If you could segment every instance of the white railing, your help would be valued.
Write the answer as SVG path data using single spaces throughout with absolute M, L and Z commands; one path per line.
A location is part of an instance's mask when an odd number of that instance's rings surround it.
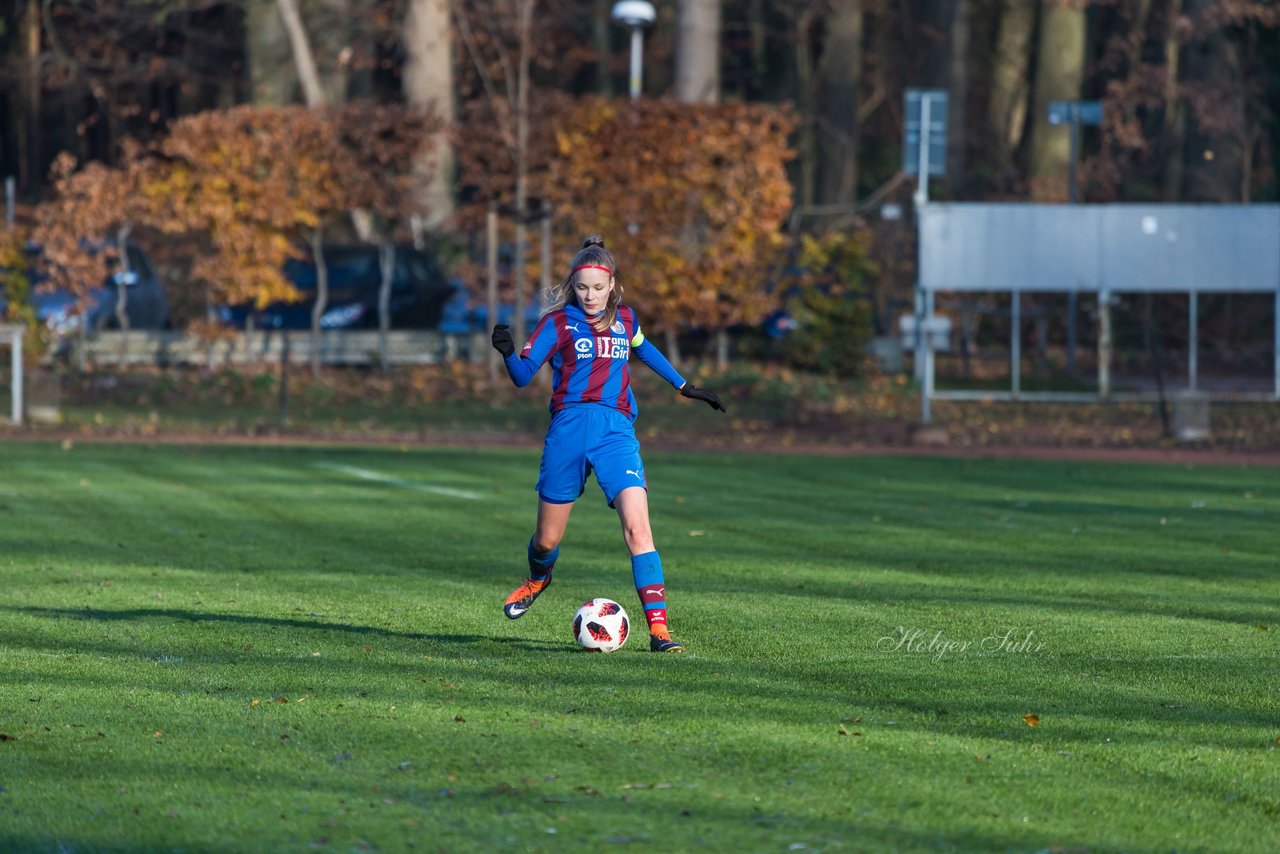
M 188 332 L 106 331 L 95 334 L 85 342 L 84 360 L 94 365 L 209 365 L 280 363 L 286 348 L 286 333 L 274 331 L 242 332 L 210 342 Z M 484 359 L 489 343 L 483 334 L 446 335 L 436 331 L 393 330 L 387 335 L 387 360 L 389 364 L 431 364 L 458 359 Z M 326 331 L 319 335 L 320 361 L 327 365 L 373 365 L 381 362 L 379 335 L 376 331 Z M 289 364 L 306 364 L 311 359 L 312 335 L 304 329 L 288 332 L 287 348 Z M 74 338 L 68 340 L 73 361 L 80 356 L 73 351 L 79 344 Z

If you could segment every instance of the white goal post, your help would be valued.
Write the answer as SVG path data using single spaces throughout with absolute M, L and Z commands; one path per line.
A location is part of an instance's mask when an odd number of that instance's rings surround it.
M 20 325 L 10 325 L 0 324 L 0 341 L 7 340 L 11 347 L 11 422 L 15 425 L 21 424 L 23 415 L 23 362 L 22 339 L 26 328 Z

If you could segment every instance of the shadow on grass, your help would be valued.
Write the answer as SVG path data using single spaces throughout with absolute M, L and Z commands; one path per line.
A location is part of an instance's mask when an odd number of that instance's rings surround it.
M 1123 659 L 1085 650 L 1069 658 L 1019 661 L 1027 674 L 1012 679 L 1003 660 L 957 660 L 930 667 L 913 658 L 898 663 L 882 654 L 837 662 L 780 663 L 764 659 L 725 659 L 694 657 L 673 667 L 665 658 L 644 653 L 621 656 L 625 665 L 610 668 L 607 682 L 623 696 L 649 696 L 655 684 L 663 685 L 662 695 L 647 702 L 649 712 L 719 725 L 730 707 L 733 715 L 801 726 L 831 723 L 831 709 L 850 709 L 850 695 L 900 721 L 896 729 L 1019 742 L 1036 736 L 1023 731 L 1021 716 L 1031 709 L 1056 719 L 1052 739 L 1059 743 L 1096 743 L 1107 734 L 1134 743 L 1198 744 L 1206 739 L 1222 747 L 1253 748 L 1262 742 L 1237 728 L 1270 728 L 1275 719 L 1260 708 L 1246 708 L 1230 698 L 1230 686 L 1248 679 L 1257 663 L 1249 660 L 1168 661 L 1164 657 Z M 218 679 L 247 678 L 244 666 L 269 664 L 294 668 L 293 681 L 306 685 L 319 678 L 333 688 L 346 678 L 353 693 L 393 700 L 404 697 L 404 685 L 426 676 L 492 687 L 485 703 L 521 707 L 529 697 L 504 698 L 513 678 L 538 680 L 576 692 L 587 660 L 568 642 L 489 635 L 401 632 L 366 626 L 168 609 L 107 611 L 26 607 L 11 610 L 43 619 L 127 623 L 158 619 L 312 631 L 316 629 L 443 646 L 448 653 L 428 660 L 405 659 L 406 650 L 384 651 L 360 661 L 327 657 L 298 665 L 296 652 L 264 657 L 199 648 L 190 637 L 166 648 L 77 637 L 61 643 L 29 634 L 0 636 L 0 642 L 12 648 L 89 652 L 144 661 L 175 655 L 193 663 L 233 669 Z M 159 675 L 149 687 L 159 691 L 177 690 L 172 675 Z M 110 686 L 119 679 L 79 677 L 75 680 Z M 1172 691 L 1166 682 L 1176 673 L 1184 688 Z M 508 651 L 552 653 L 528 659 Z M 1202 726 L 1225 728 L 1216 734 L 1188 729 Z M 129 684 L 142 687 L 135 675 Z M 233 648 L 241 639 L 228 638 Z
M 47 619 L 69 619 L 83 621 L 116 622 L 128 622 L 146 619 L 169 619 L 193 623 L 208 622 L 290 629 L 303 629 L 339 632 L 408 641 L 419 641 L 455 645 L 469 645 L 486 642 L 532 650 L 554 650 L 571 648 L 570 644 L 533 638 L 520 638 L 466 634 L 446 634 L 402 632 L 372 626 L 322 621 L 322 614 L 315 621 L 308 620 L 192 611 L 179 609 L 143 609 L 107 610 L 92 608 L 49 608 L 29 606 L 3 609 Z

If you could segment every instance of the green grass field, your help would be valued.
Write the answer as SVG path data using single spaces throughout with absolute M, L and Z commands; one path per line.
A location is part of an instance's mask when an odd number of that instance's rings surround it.
M 536 453 L 446 449 L 258 448 L 0 443 L 0 850 L 579 850 L 633 846 L 645 850 L 1277 851 L 1280 841 L 1280 471 L 1259 469 L 932 459 L 647 454 L 655 531 L 666 565 L 673 630 L 690 648 L 682 657 L 648 654 L 643 635 L 613 656 L 584 655 L 571 644 L 570 618 L 583 599 L 608 595 L 640 616 L 617 523 L 592 482 L 572 521 L 553 587 L 521 621 L 504 620 L 499 604 L 519 579 L 533 517 Z

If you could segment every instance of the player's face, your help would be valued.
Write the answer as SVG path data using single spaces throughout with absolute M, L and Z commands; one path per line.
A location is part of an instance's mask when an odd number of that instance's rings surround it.
M 588 314 L 595 314 L 605 309 L 609 295 L 613 288 L 614 281 L 611 275 L 602 270 L 589 269 L 580 271 L 574 286 L 575 294 L 582 309 Z

